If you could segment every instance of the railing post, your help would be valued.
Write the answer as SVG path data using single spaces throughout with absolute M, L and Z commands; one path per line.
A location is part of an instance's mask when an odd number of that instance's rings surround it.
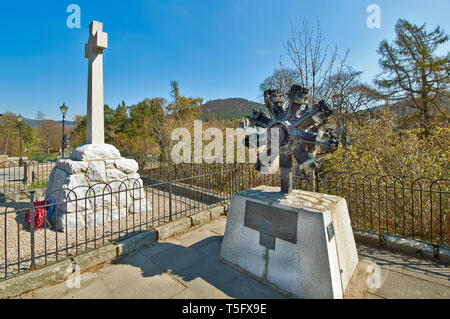
M 169 221 L 172 221 L 172 170 L 169 170 Z
M 161 169 L 162 163 L 162 156 L 160 153 L 159 160 L 159 175 L 161 179 L 162 176 L 162 167 Z
M 237 175 L 238 170 L 237 169 L 237 163 L 235 160 L 234 165 L 234 176 L 235 186 L 234 184 L 235 188 L 235 193 L 238 193 L 239 192 L 238 188 Z
M 319 178 L 318 174 L 317 169 L 315 169 L 312 171 L 313 185 L 314 192 L 319 192 Z
M 193 167 L 193 163 L 191 159 L 190 171 L 191 171 L 190 175 L 191 175 L 190 184 L 191 188 L 193 184 L 193 171 L 194 173 Z
M 35 220 L 34 222 L 35 216 L 34 198 L 35 192 L 36 191 L 32 190 L 28 193 L 30 193 L 30 232 L 31 236 L 30 240 L 31 258 L 31 264 L 30 268 L 34 270 L 36 266 L 35 263 L 35 239 L 34 226 Z
M 28 166 L 28 162 L 25 162 L 23 165 L 23 174 L 24 174 L 23 178 L 23 182 L 26 183 L 28 182 L 28 176 L 29 172 L 28 174 L 29 169 Z

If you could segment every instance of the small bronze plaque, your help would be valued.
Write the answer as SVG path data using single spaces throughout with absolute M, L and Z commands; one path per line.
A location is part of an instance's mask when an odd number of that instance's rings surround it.
M 261 232 L 260 235 L 260 245 L 266 247 L 270 249 L 275 250 L 275 237 L 272 236 Z
M 334 231 L 334 227 L 332 221 L 327 227 L 328 240 L 331 241 L 335 234 Z
M 273 250 L 275 249 L 275 237 L 294 243 L 297 243 L 297 220 L 298 216 L 297 212 L 287 210 L 250 201 L 246 202 L 245 218 L 244 225 L 255 230 L 260 231 L 260 245 Z

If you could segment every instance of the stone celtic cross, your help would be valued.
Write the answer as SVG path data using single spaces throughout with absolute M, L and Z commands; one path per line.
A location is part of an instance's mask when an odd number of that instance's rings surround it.
M 89 59 L 88 82 L 87 118 L 87 144 L 104 144 L 104 114 L 103 91 L 103 50 L 107 48 L 107 44 L 108 40 L 107 33 L 103 32 L 103 24 L 97 21 L 93 21 L 90 25 L 90 34 L 88 42 L 85 46 L 85 57 Z

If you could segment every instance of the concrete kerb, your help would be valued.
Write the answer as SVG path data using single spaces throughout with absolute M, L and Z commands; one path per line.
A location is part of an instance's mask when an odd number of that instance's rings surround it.
M 49 266 L 25 273 L 4 281 L 0 282 L 0 298 L 4 299 L 14 297 L 41 287 L 61 282 L 67 278 L 69 274 L 65 271 L 72 265 L 72 261 L 70 260 L 65 260 Z
M 446 265 L 450 265 L 450 247 L 446 245 L 442 244 L 435 245 L 408 238 L 375 232 L 376 231 L 361 230 L 353 229 L 355 240 L 358 242 L 366 243 L 375 247 L 379 247 L 414 255 L 420 258 L 423 258 Z
M 75 264 L 80 268 L 81 273 L 85 272 L 95 267 L 111 261 L 120 256 L 124 256 L 140 248 L 150 245 L 159 240 L 161 240 L 181 234 L 189 230 L 193 227 L 197 227 L 219 217 L 225 213 L 226 207 L 221 205 L 196 213 L 188 217 L 181 218 L 172 222 L 144 232 L 123 241 L 115 242 L 94 250 L 88 251 L 56 263 L 42 267 L 32 271 L 29 271 L 6 280 L 0 281 L 0 299 L 13 298 L 20 295 L 45 286 L 52 285 L 65 281 L 71 273 L 68 269 Z

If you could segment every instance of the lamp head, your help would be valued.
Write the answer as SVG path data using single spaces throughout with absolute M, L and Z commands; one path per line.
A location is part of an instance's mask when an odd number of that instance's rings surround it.
M 67 113 L 68 109 L 68 108 L 65 104 L 64 102 L 63 104 L 60 108 L 61 113 L 64 115 Z

